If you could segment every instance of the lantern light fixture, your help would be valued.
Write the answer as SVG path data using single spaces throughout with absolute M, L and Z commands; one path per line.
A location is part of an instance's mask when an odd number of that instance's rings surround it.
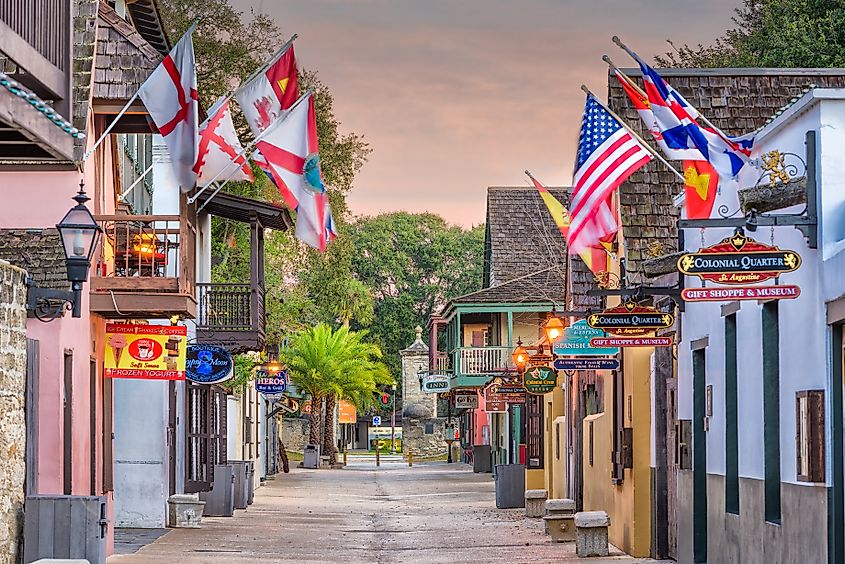
M 529 357 L 528 351 L 522 346 L 523 344 L 520 337 L 517 342 L 517 346 L 514 350 L 512 354 L 513 362 L 519 372 L 523 371 L 526 367 L 528 363 Z
M 563 322 L 556 314 L 554 307 L 552 308 L 551 315 L 544 325 L 544 329 L 548 341 L 551 347 L 557 339 L 563 336 L 565 326 Z

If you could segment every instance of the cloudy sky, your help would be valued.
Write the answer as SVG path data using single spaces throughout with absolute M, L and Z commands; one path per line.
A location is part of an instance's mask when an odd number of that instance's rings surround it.
M 707 43 L 731 25 L 732 12 L 740 0 L 450 0 L 232 0 L 239 9 L 255 8 L 275 16 L 285 34 L 299 33 L 296 47 L 299 64 L 317 71 L 334 94 L 336 111 L 344 130 L 363 134 L 374 150 L 349 199 L 354 213 L 369 215 L 392 210 L 433 211 L 451 222 L 467 226 L 483 222 L 487 185 L 529 185 L 522 171 L 529 168 L 546 185 L 569 185 L 583 102 L 582 82 L 604 99 L 607 67 L 600 58 L 606 52 L 621 66 L 631 66 L 631 60 L 609 40 L 615 34 L 648 59 L 667 50 L 666 37 L 678 43 Z

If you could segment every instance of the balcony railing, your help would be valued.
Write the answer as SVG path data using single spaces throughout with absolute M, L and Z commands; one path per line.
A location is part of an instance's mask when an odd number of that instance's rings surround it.
M 197 336 L 198 342 L 221 344 L 233 352 L 243 352 L 249 350 L 262 350 L 265 338 L 265 291 L 263 285 L 254 282 L 250 283 L 196 283 L 198 304 L 197 327 Z
M 494 346 L 487 347 L 466 347 L 460 348 L 455 351 L 458 357 L 459 367 L 455 372 L 463 375 L 487 375 L 505 371 L 507 370 L 511 360 L 512 349 L 510 347 Z
M 451 369 L 451 365 L 450 360 L 448 356 L 445 352 L 435 352 L 432 364 L 433 365 L 429 367 L 432 373 L 448 373 Z

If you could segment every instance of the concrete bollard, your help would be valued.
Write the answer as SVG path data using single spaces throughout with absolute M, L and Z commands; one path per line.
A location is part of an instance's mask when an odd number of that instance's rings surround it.
M 544 505 L 548 495 L 547 491 L 544 489 L 534 489 L 532 490 L 525 490 L 524 496 L 525 498 L 525 509 L 526 517 L 533 518 L 541 518 L 544 514 Z
M 606 511 L 590 511 L 588 512 L 580 512 L 575 514 L 576 539 L 576 552 L 578 557 L 603 556 L 608 556 L 608 527 L 610 521 Z
M 412 450 L 409 450 L 408 455 L 408 466 L 411 467 L 413 466 L 413 454 Z

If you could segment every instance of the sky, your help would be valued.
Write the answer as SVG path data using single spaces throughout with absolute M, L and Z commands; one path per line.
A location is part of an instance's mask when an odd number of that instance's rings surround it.
M 668 50 L 667 37 L 677 44 L 709 43 L 727 29 L 739 0 L 452 0 L 231 0 L 239 10 L 254 8 L 274 16 L 286 36 L 297 32 L 296 53 L 300 66 L 317 72 L 332 92 L 342 131 L 362 134 L 373 150 L 348 199 L 353 214 L 368 215 L 397 210 L 436 212 L 450 222 L 467 227 L 484 222 L 486 186 L 531 185 L 523 172 L 527 168 L 545 185 L 569 186 L 585 96 L 579 86 L 585 84 L 602 99 L 606 99 L 607 67 L 600 57 L 606 53 L 621 67 L 633 66 L 633 61 L 610 40 L 615 34 L 647 60 Z

